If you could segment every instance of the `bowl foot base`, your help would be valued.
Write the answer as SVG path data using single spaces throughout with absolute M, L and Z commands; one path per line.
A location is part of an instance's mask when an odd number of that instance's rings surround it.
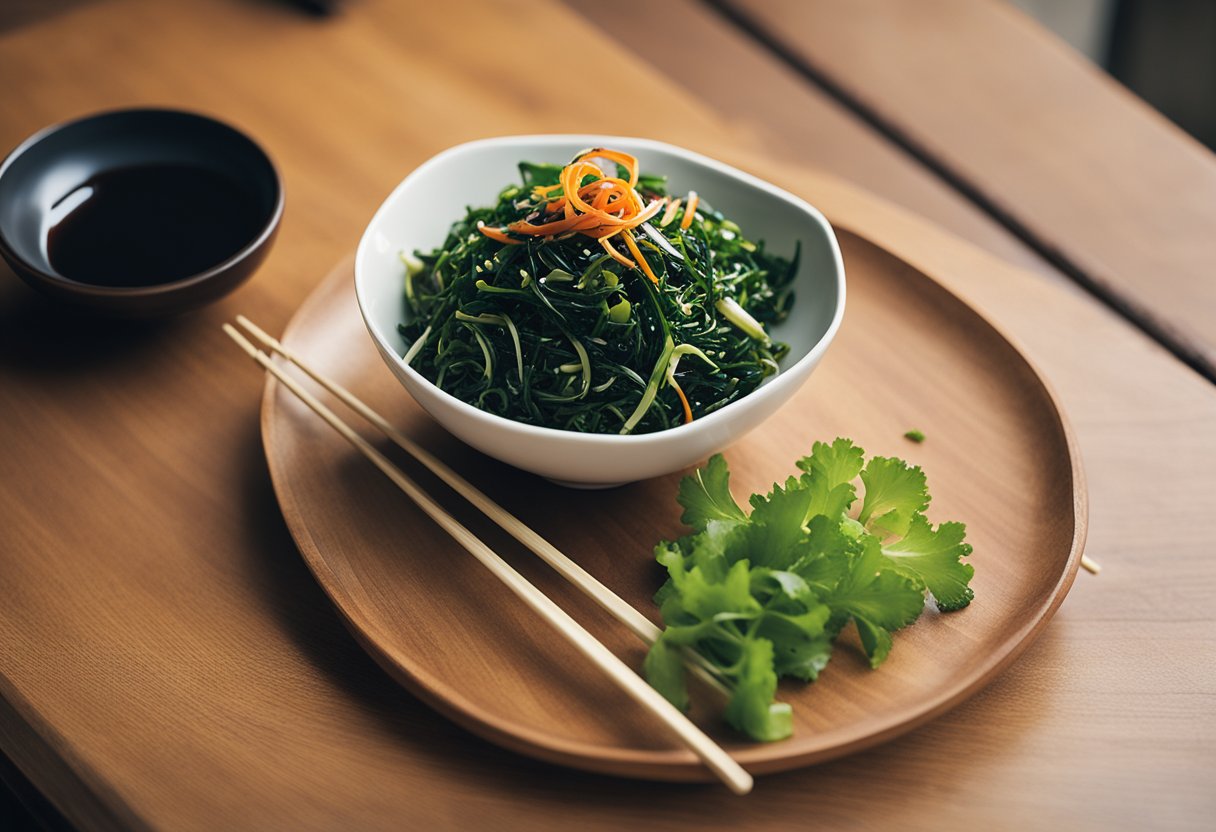
M 556 485 L 568 488 L 580 490 L 602 490 L 614 488 L 629 484 L 630 481 L 603 483 L 592 483 L 568 481 L 547 477 L 545 477 L 546 480 Z

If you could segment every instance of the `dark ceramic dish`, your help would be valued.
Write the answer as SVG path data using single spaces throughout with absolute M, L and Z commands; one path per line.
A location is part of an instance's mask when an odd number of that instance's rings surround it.
M 22 142 L 0 165 L 0 254 L 27 283 L 46 294 L 108 314 L 126 317 L 147 317 L 177 313 L 204 305 L 230 292 L 250 276 L 265 257 L 278 228 L 284 202 L 282 186 L 274 163 L 256 143 L 230 126 L 198 114 L 162 109 L 138 109 L 108 112 L 50 127 Z M 240 186 L 242 207 L 251 218 L 246 231 L 223 259 L 195 273 L 144 282 L 140 285 L 101 285 L 65 277 L 51 264 L 54 259 L 48 251 L 48 236 L 57 221 L 55 209 L 85 183 L 108 173 L 149 166 L 184 166 L 221 177 Z

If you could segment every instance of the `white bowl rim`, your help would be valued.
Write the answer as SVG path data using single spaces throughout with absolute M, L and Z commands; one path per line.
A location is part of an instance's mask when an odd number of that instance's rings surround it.
M 668 143 L 645 138 L 588 134 L 522 134 L 477 139 L 455 145 L 433 156 L 411 171 L 394 189 L 376 211 L 360 239 L 355 258 L 355 290 L 360 312 L 368 329 L 383 354 L 393 356 L 397 366 L 416 382 L 429 388 L 459 411 L 493 429 L 514 431 L 526 436 L 607 446 L 658 444 L 679 437 L 688 439 L 694 432 L 711 430 L 737 412 L 737 408 L 759 396 L 771 396 L 788 385 L 800 383 L 800 368 L 806 365 L 814 366 L 833 340 L 842 322 L 846 303 L 846 288 L 842 256 L 833 228 L 820 211 L 800 197 L 748 173 L 699 153 Z M 484 411 L 444 391 L 404 361 L 374 326 L 366 313 L 363 285 L 364 262 L 372 250 L 372 231 L 403 190 L 421 173 L 457 157 L 495 146 L 524 144 L 536 146 L 573 145 L 589 148 L 626 145 L 682 156 L 695 163 L 718 171 L 791 204 L 811 217 L 825 232 L 834 264 L 838 299 L 831 323 L 816 343 L 790 367 L 746 396 L 704 417 L 669 429 L 640 434 L 610 434 L 572 431 L 526 424 Z

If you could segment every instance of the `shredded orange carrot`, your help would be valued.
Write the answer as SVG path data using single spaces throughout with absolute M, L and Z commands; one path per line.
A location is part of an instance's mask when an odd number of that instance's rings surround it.
M 624 219 L 592 206 L 580 194 L 580 182 L 585 176 L 590 175 L 602 178 L 602 171 L 596 166 L 586 162 L 576 161 L 562 169 L 561 178 L 565 197 L 576 210 L 597 216 L 605 223 L 616 225 L 624 225 Z
M 673 377 L 671 384 L 675 390 L 680 400 L 684 413 L 685 424 L 691 423 L 694 419 L 689 403 L 685 394 L 679 384 L 675 382 Z
M 599 188 L 594 191 L 588 192 L 587 197 L 594 193 L 591 203 L 592 207 L 599 211 L 607 211 L 609 200 L 613 194 L 610 188 Z
M 694 191 L 690 191 L 689 193 L 684 215 L 680 223 L 680 229 L 688 229 L 694 219 L 696 208 L 699 202 L 699 195 Z
M 551 238 L 564 238 L 577 233 L 598 240 L 603 249 L 623 266 L 640 269 L 652 282 L 659 283 L 658 279 L 638 247 L 630 231 L 655 217 L 666 208 L 662 225 L 667 225 L 679 209 L 680 200 L 656 200 L 646 205 L 636 188 L 639 178 L 638 161 L 632 155 L 606 148 L 593 148 L 579 154 L 561 170 L 558 184 L 532 187 L 533 198 L 544 201 L 543 208 L 525 220 L 513 222 L 502 228 L 478 225 L 482 234 L 509 246 L 523 242 L 507 234 Z M 609 175 L 592 159 L 600 159 L 615 163 L 626 170 L 628 179 Z M 622 234 L 633 261 L 611 244 L 611 237 Z M 696 194 L 689 195 L 689 210 L 695 209 Z
M 584 230 L 581 233 L 593 239 L 601 239 L 610 237 L 620 233 L 621 229 L 618 227 L 604 226 L 600 226 L 595 228 Z
M 659 281 L 651 269 L 629 231 L 623 231 L 622 235 L 625 241 L 626 246 L 630 253 L 646 276 L 654 283 L 658 285 Z
M 610 236 L 605 236 L 600 239 L 600 244 L 608 254 L 612 256 L 615 260 L 628 268 L 636 268 L 636 264 L 620 253 L 612 246 Z
M 652 218 L 662 207 L 663 203 L 659 201 L 655 201 L 642 213 L 633 218 L 628 225 L 605 225 L 581 231 L 584 235 L 598 239 L 606 236 L 610 236 L 635 227 Z
M 678 198 L 670 200 L 659 222 L 661 227 L 666 227 L 673 221 L 682 203 L 682 199 Z
M 594 148 L 579 154 L 575 161 L 579 161 L 590 158 L 601 158 L 618 163 L 626 167 L 629 173 L 628 183 L 631 188 L 636 186 L 639 178 L 639 169 L 637 159 L 631 155 L 625 153 L 604 148 Z
M 491 239 L 507 245 L 517 245 L 522 244 L 522 241 L 509 237 L 503 230 L 482 224 L 478 224 L 478 229 L 482 234 Z
M 577 215 L 570 218 L 563 218 L 539 225 L 535 225 L 525 220 L 515 222 L 508 225 L 507 230 L 514 233 L 535 236 L 550 236 L 580 229 L 590 224 L 594 218 L 589 218 L 584 215 Z
M 664 205 L 663 200 L 655 200 L 645 209 L 632 220 L 632 226 L 639 226 L 651 219 L 663 209 Z

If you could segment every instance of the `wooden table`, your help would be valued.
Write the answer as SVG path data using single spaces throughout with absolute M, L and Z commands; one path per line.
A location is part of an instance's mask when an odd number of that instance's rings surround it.
M 209 310 L 155 327 L 114 326 L 60 313 L 5 273 L 0 286 L 0 747 L 9 759 L 3 773 L 42 816 L 84 828 L 729 828 L 1211 828 L 1216 816 L 1216 398 L 1216 164 L 1211 155 L 1026 20 L 996 3 L 955 0 L 591 4 L 351 1 L 338 17 L 314 20 L 278 3 L 97 0 L 32 11 L 0 37 L 0 146 L 8 147 L 45 124 L 107 107 L 160 103 L 212 112 L 252 132 L 282 165 L 289 202 L 279 242 L 253 282 Z M 694 148 L 786 182 L 830 216 L 945 280 L 1016 336 L 1056 386 L 1077 433 L 1090 480 L 1089 554 L 1106 567 L 1099 579 L 1083 575 L 1043 637 L 987 690 L 945 717 L 883 747 L 812 769 L 766 778 L 742 801 L 717 788 L 628 782 L 557 769 L 497 749 L 442 720 L 395 685 L 353 642 L 300 561 L 272 495 L 258 437 L 259 377 L 224 340 L 218 325 L 241 311 L 277 328 L 354 243 L 379 201 L 410 168 L 449 144 L 483 135 L 547 131 L 643 134 Z M 611 64 L 608 80 L 580 69 L 582 60 Z

